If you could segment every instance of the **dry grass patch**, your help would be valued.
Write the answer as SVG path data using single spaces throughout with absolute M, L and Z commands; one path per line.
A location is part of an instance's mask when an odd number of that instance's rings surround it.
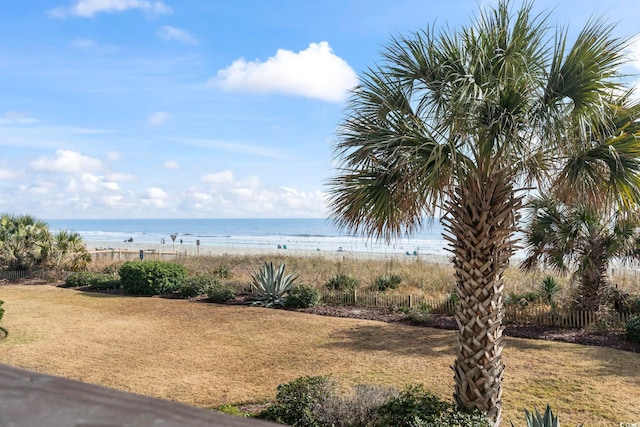
M 2 324 L 10 330 L 9 338 L 0 343 L 0 362 L 38 371 L 204 407 L 213 407 L 221 404 L 264 401 L 274 397 L 277 385 L 304 375 L 331 374 L 345 386 L 361 383 L 400 387 L 409 383 L 424 383 L 428 389 L 446 398 L 452 394 L 453 382 L 450 366 L 454 357 L 454 332 L 389 324 L 371 321 L 322 317 L 294 312 L 237 306 L 227 306 L 157 298 L 123 297 L 86 293 L 49 286 L 2 286 L 0 292 L 6 311 Z M 543 407 L 548 401 L 560 415 L 564 425 L 616 425 L 620 422 L 639 422 L 640 413 L 636 398 L 640 395 L 640 355 L 603 348 L 509 338 L 505 354 L 507 368 L 504 386 L 505 420 L 522 421 L 522 408 Z

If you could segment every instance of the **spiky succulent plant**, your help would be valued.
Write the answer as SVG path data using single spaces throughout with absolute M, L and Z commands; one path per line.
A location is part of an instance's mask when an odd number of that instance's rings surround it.
M 272 262 L 265 262 L 263 268 L 256 272 L 251 273 L 252 280 L 251 285 L 253 294 L 249 301 L 252 305 L 261 305 L 266 307 L 283 306 L 287 295 L 292 288 L 294 283 L 297 278 L 297 274 L 291 274 L 285 275 L 284 272 L 286 263 L 282 263 L 276 271 Z

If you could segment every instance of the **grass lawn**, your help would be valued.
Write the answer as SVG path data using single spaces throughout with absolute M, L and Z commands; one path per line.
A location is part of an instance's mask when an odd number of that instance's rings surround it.
M 241 306 L 229 306 L 156 298 L 110 296 L 40 285 L 36 286 L 0 286 L 0 297 L 6 310 L 2 325 L 10 331 L 9 337 L 0 343 L 0 362 L 33 370 L 202 407 L 265 401 L 274 398 L 277 385 L 304 375 L 331 374 L 344 385 L 363 383 L 401 387 L 410 383 L 423 383 L 430 390 L 446 398 L 452 396 L 453 374 L 450 368 L 454 357 L 455 334 L 450 331 L 388 324 L 372 321 L 323 317 L 294 312 Z M 504 421 L 523 425 L 522 408 L 544 407 L 548 401 L 566 427 L 582 423 L 589 426 L 609 425 L 618 426 L 620 422 L 640 422 L 640 354 L 601 348 L 553 342 L 508 338 L 504 356 L 507 367 L 504 383 Z

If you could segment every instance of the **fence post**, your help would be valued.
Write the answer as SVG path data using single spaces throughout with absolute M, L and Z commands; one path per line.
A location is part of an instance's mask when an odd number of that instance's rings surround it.
M 412 308 L 413 305 L 412 296 L 410 293 L 408 297 L 408 302 L 409 308 Z

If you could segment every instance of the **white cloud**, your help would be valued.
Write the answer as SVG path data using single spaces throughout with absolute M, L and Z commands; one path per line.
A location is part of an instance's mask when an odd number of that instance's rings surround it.
M 164 40 L 173 40 L 195 45 L 198 44 L 198 40 L 191 34 L 187 31 L 169 25 L 165 25 L 160 28 L 156 34 L 159 37 Z
M 57 18 L 63 18 L 69 15 L 90 18 L 99 13 L 109 13 L 122 12 L 132 9 L 139 9 L 152 16 L 172 13 L 172 9 L 161 1 L 137 0 L 80 0 L 69 7 L 59 7 L 50 11 L 50 15 Z
M 106 175 L 106 179 L 113 182 L 129 182 L 134 180 L 134 176 L 129 174 L 119 173 L 114 173 Z
M 0 168 L 0 180 L 6 180 L 21 177 L 25 174 L 21 171 Z
M 265 62 L 256 61 L 248 62 L 241 58 L 235 61 L 228 67 L 218 71 L 216 77 L 209 80 L 208 85 L 218 86 L 225 90 L 258 93 L 279 93 L 309 97 L 334 102 L 341 102 L 347 95 L 348 91 L 356 86 L 358 81 L 356 73 L 345 60 L 335 55 L 328 43 L 323 41 L 319 43 L 311 43 L 307 49 L 296 53 L 285 49 L 279 49 L 276 54 Z
M 216 185 L 223 184 L 228 184 L 233 182 L 234 178 L 232 172 L 227 170 L 220 172 L 206 175 L 201 177 L 201 181 L 212 184 Z
M 166 206 L 166 202 L 169 197 L 168 193 L 161 189 L 156 187 L 151 187 L 146 189 L 143 193 L 141 197 L 141 201 L 143 205 L 158 208 L 162 208 Z
M 120 159 L 121 157 L 121 153 L 118 151 L 109 151 L 111 152 L 107 152 L 106 156 L 109 161 L 116 161 Z
M 0 119 L 0 124 L 25 124 L 32 123 L 37 121 L 29 116 L 27 113 L 19 111 L 6 111 Z
M 170 117 L 169 113 L 165 112 L 154 112 L 149 116 L 147 121 L 149 125 L 154 126 L 159 126 L 165 123 Z
M 168 160 L 163 163 L 162 163 L 161 167 L 165 169 L 179 169 L 180 167 L 179 163 L 177 161 L 173 160 Z
M 263 157 L 280 159 L 285 158 L 285 155 L 271 148 L 248 144 L 219 140 L 195 138 L 167 138 L 169 139 L 178 142 L 194 146 L 201 147 L 211 148 L 228 152 L 253 155 Z
M 39 171 L 59 173 L 75 173 L 93 171 L 100 169 L 102 166 L 101 161 L 98 159 L 85 156 L 77 152 L 69 150 L 56 150 L 56 156 L 52 158 L 42 156 L 30 163 L 31 167 Z

